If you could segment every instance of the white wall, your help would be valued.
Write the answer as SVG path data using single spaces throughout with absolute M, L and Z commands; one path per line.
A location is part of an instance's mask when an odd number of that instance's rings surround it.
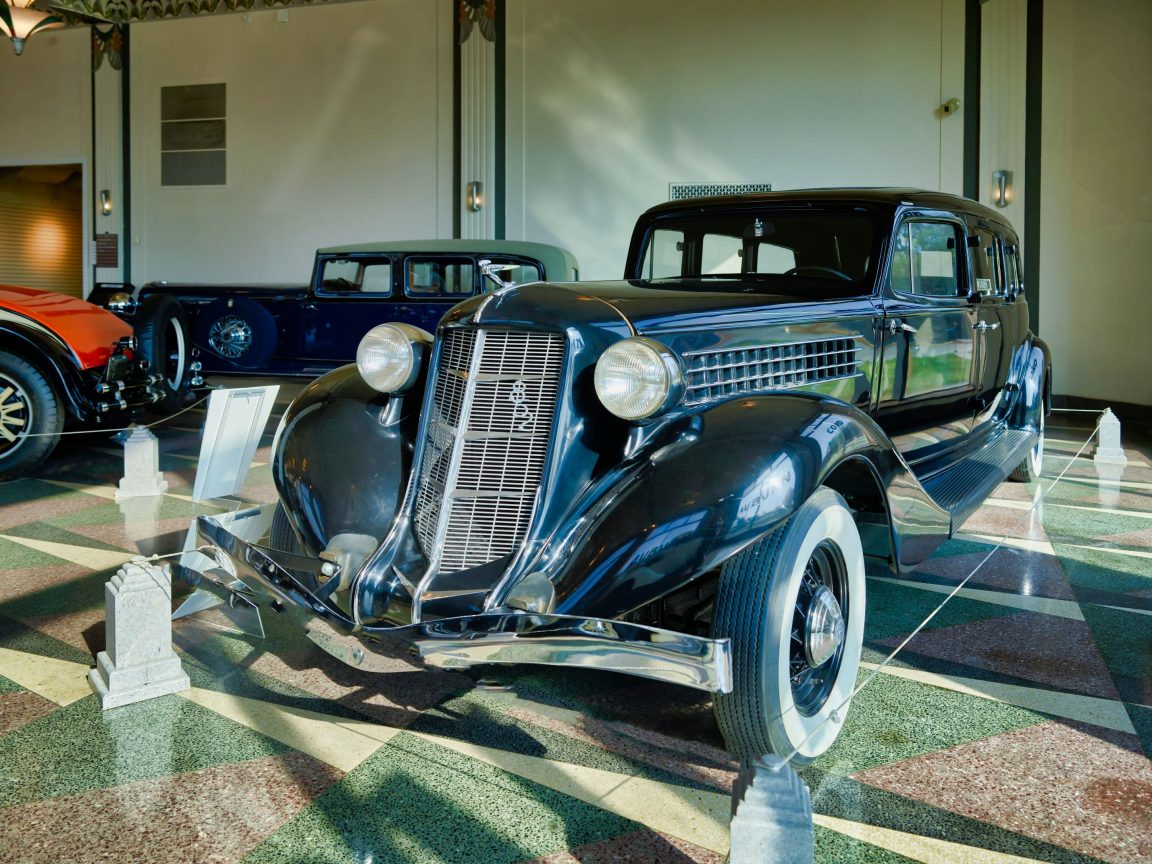
M 835 0 L 585 0 L 508 0 L 508 237 L 560 243 L 579 257 L 583 278 L 615 278 L 621 275 L 631 227 L 642 209 L 667 199 L 670 181 L 769 182 L 775 189 L 841 185 L 904 185 L 961 192 L 963 110 L 943 119 L 936 111 L 945 98 L 963 98 L 964 0 L 871 0 L 864 4 Z
M 287 23 L 277 23 L 275 10 L 134 24 L 131 31 L 132 221 L 132 280 L 304 282 L 308 279 L 314 250 L 319 246 L 376 240 L 452 236 L 452 39 L 450 3 L 421 0 L 371 0 L 355 3 L 289 9 Z M 161 188 L 159 146 L 160 89 L 163 85 L 227 83 L 228 185 L 221 187 Z
M 79 235 L 70 234 L 81 247 L 68 251 L 67 259 L 81 261 L 84 290 L 90 289 L 91 280 L 86 235 L 90 205 L 91 125 L 90 73 L 91 55 L 89 28 L 85 27 L 36 33 L 27 42 L 22 56 L 15 56 L 8 39 L 0 37 L 0 166 L 55 164 L 81 164 L 85 177 L 82 192 L 84 204 L 83 227 Z M 12 236 L 0 236 L 0 243 L 13 244 L 18 241 Z M 40 265 L 28 264 L 29 272 Z
M 1152 5 L 1145 0 L 1047 0 L 1044 9 L 1040 333 L 1053 347 L 1055 393 L 1152 405 Z

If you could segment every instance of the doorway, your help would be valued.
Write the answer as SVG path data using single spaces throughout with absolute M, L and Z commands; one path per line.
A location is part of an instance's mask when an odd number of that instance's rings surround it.
M 0 283 L 42 289 L 82 297 L 84 288 L 83 169 L 79 163 L 0 167 L 0 273 Z

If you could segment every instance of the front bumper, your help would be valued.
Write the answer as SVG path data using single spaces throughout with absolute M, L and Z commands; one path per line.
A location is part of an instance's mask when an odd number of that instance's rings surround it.
M 233 525 L 257 524 L 267 508 L 253 508 L 230 515 L 227 526 L 213 516 L 199 516 L 196 528 L 201 547 L 208 545 L 219 564 L 246 584 L 257 583 L 281 601 L 296 604 L 314 613 L 319 620 L 309 627 L 312 640 L 345 663 L 372 671 L 374 649 L 390 642 L 403 642 L 430 665 L 457 670 L 481 664 L 532 664 L 570 666 L 619 672 L 713 692 L 731 692 L 731 643 L 621 621 L 501 610 L 477 615 L 420 622 L 398 627 L 366 626 L 350 619 L 347 614 L 305 586 L 291 571 L 318 572 L 322 561 L 263 548 L 230 529 Z

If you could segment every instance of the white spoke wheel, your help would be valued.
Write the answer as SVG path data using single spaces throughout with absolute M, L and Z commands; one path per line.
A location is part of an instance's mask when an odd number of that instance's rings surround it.
M 713 637 L 732 639 L 734 691 L 714 698 L 716 718 L 730 750 L 745 760 L 771 752 L 805 765 L 826 751 L 839 735 L 856 680 L 863 637 L 866 594 L 863 554 L 858 529 L 842 496 L 821 486 L 783 525 L 723 565 L 713 613 Z
M 0 481 L 27 474 L 41 465 L 54 449 L 63 427 L 64 416 L 61 402 L 54 389 L 39 369 L 22 358 L 0 353 Z

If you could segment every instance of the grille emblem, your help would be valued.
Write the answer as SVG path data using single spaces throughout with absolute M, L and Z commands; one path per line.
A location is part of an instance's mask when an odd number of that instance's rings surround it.
M 516 431 L 528 432 L 532 430 L 536 419 L 536 414 L 528 405 L 527 385 L 523 380 L 517 380 L 512 386 L 508 401 L 514 404 L 512 415 Z

